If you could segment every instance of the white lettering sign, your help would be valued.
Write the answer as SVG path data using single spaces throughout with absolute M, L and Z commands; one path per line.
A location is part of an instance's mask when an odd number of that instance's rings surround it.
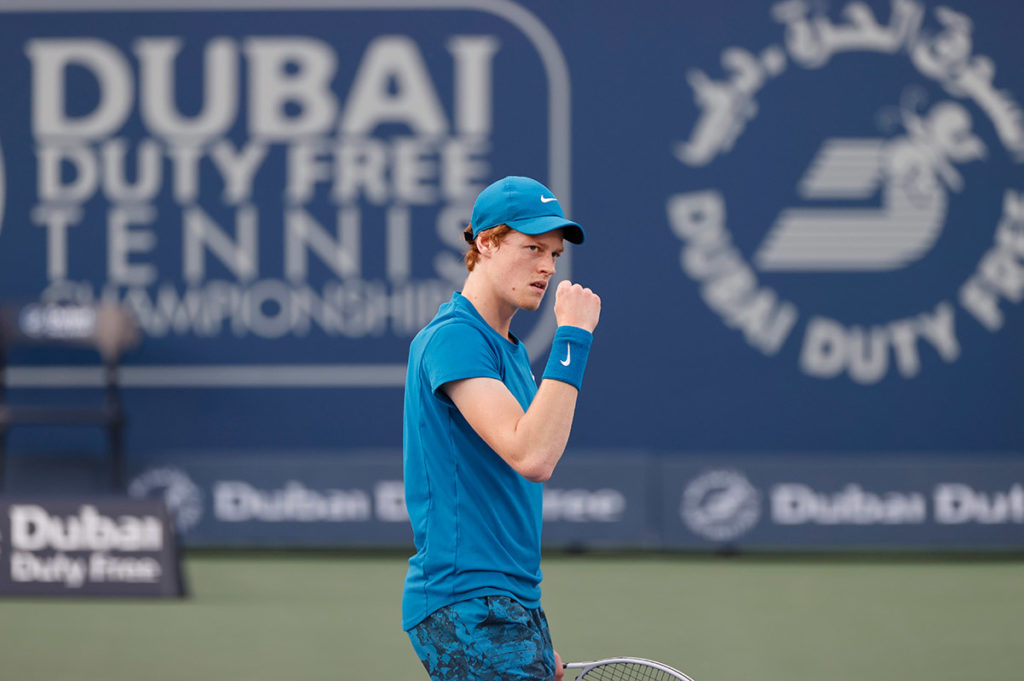
M 117 518 L 101 515 L 94 506 L 84 505 L 80 508 L 78 514 L 66 517 L 51 515 L 44 507 L 34 504 L 12 504 L 9 511 L 11 526 L 11 551 L 42 551 L 50 548 L 59 551 L 120 551 L 131 552 L 160 550 L 163 545 L 163 524 L 157 516 L 135 516 L 123 515 Z

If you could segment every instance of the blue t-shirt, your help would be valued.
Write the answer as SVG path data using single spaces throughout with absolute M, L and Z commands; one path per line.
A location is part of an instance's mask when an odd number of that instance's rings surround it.
M 488 595 L 508 595 L 533 609 L 540 604 L 540 548 L 542 509 L 542 485 L 523 478 L 479 437 L 440 388 L 446 383 L 466 378 L 485 377 L 501 380 L 524 409 L 528 409 L 537 390 L 525 346 L 503 337 L 488 325 L 466 298 L 456 292 L 450 301 L 442 305 L 434 319 L 412 340 L 406 383 L 404 410 L 404 466 L 405 494 L 417 552 L 410 560 L 403 596 L 403 628 L 408 631 L 437 609 L 465 599 Z

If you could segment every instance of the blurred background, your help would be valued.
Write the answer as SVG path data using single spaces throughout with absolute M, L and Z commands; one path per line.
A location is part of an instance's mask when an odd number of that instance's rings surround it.
M 152 502 L 176 531 L 189 598 L 173 602 L 23 597 L 0 600 L 0 665 L 26 679 L 109 679 L 191 675 L 200 679 L 424 677 L 398 625 L 398 602 L 411 536 L 401 494 L 401 418 L 407 344 L 464 279 L 461 236 L 478 190 L 504 175 L 531 175 L 549 186 L 589 238 L 561 259 L 558 276 L 592 287 L 604 302 L 569 447 L 545 492 L 546 606 L 565 659 L 623 654 L 658 657 L 703 679 L 1005 676 L 1024 662 L 1011 633 L 1024 595 L 1024 435 L 1021 344 L 1024 328 L 1024 79 L 1017 6 L 1000 2 L 737 0 L 719 3 L 506 0 L 222 2 L 10 0 L 0 8 L 0 472 L 3 495 L 27 505 Z M 9 511 L 0 528 L 0 556 L 10 593 L 32 579 L 72 596 L 84 593 L 69 576 L 76 526 L 93 539 L 117 535 L 87 512 L 71 510 L 45 540 L 43 516 Z M 539 312 L 519 314 L 512 324 L 541 372 L 555 327 L 550 297 Z

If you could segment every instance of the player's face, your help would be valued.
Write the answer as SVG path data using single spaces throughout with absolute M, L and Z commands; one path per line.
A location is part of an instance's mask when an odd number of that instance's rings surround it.
M 513 230 L 507 234 L 493 255 L 492 264 L 496 282 L 507 301 L 519 309 L 534 310 L 538 309 L 552 277 L 555 273 L 557 260 L 563 252 L 562 229 L 538 235 L 526 235 Z

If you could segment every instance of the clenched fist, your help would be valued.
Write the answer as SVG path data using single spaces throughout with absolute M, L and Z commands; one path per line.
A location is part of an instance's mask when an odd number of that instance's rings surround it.
M 601 300 L 591 289 L 585 288 L 578 284 L 574 284 L 567 280 L 562 280 L 556 289 L 554 309 L 558 326 L 573 326 L 582 328 L 592 333 L 598 324 L 601 310 Z

